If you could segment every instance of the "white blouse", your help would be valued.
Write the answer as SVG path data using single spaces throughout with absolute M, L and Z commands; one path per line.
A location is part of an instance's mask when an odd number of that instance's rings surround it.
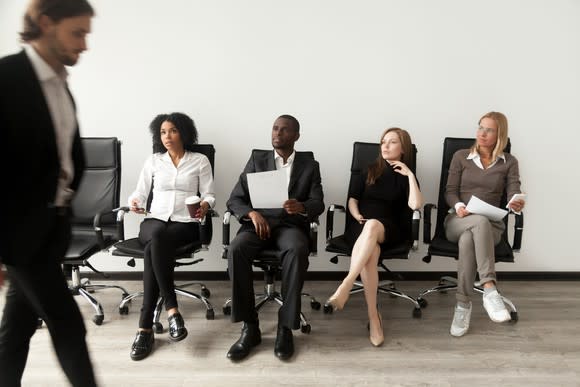
M 146 161 L 140 174 L 136 189 L 129 197 L 128 201 L 129 207 L 134 198 L 139 202 L 139 207 L 145 208 L 147 199 L 153 182 L 153 197 L 147 218 L 154 218 L 164 221 L 170 220 L 180 222 L 191 222 L 196 221 L 190 217 L 185 204 L 185 199 L 189 196 L 200 194 L 201 199 L 209 204 L 213 209 L 215 202 L 214 186 L 211 165 L 207 157 L 200 153 L 186 151 L 176 168 L 167 152 L 153 154 Z

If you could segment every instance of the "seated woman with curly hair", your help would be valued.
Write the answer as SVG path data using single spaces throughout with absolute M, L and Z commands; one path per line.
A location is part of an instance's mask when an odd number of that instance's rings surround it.
M 186 337 L 187 333 L 182 316 L 179 312 L 174 287 L 174 252 L 177 247 L 199 239 L 199 221 L 215 203 L 213 176 L 210 162 L 206 156 L 192 151 L 192 145 L 197 143 L 198 134 L 193 120 L 183 113 L 159 114 L 150 124 L 154 153 L 146 161 L 140 174 L 136 189 L 130 196 L 128 201 L 132 211 L 145 214 L 146 203 L 152 187 L 152 200 L 146 218 L 140 225 L 139 240 L 145 247 L 143 280 L 144 294 L 137 335 L 133 343 L 130 355 L 133 360 L 141 360 L 149 355 L 153 347 L 154 337 L 152 327 L 154 310 L 159 296 L 164 297 L 168 318 L 170 340 L 179 341 Z M 200 206 L 194 218 L 191 217 L 185 203 L 187 197 L 199 194 L 201 198 Z

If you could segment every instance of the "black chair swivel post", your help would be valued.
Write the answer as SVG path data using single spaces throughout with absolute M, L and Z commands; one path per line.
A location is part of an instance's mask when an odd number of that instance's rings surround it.
M 252 261 L 253 266 L 264 271 L 264 293 L 255 293 L 255 307 L 257 312 L 267 303 L 273 301 L 283 306 L 283 298 L 280 292 L 276 290 L 275 280 L 281 269 L 281 251 L 273 249 L 263 249 Z M 231 216 L 235 215 L 228 209 L 224 215 L 223 220 L 223 253 L 222 258 L 227 260 L 227 253 L 230 242 L 230 226 Z M 313 221 L 310 225 L 309 242 L 310 256 L 317 256 L 317 245 L 318 223 Z M 311 332 L 311 325 L 301 311 L 300 320 L 301 332 L 308 334 Z M 321 304 L 313 296 L 306 292 L 302 292 L 302 296 L 310 298 L 310 305 L 312 309 L 317 310 L 321 309 Z M 228 298 L 224 304 L 223 309 L 224 315 L 231 315 L 231 298 Z M 302 152 L 308 153 L 311 158 L 314 158 L 312 152 Z M 240 219 L 239 222 L 250 221 L 249 219 Z
M 76 295 L 80 295 L 92 305 L 96 313 L 93 318 L 93 322 L 98 325 L 102 324 L 104 317 L 103 309 L 100 303 L 90 294 L 96 290 L 111 288 L 117 288 L 123 292 L 123 297 L 127 295 L 127 291 L 123 287 L 110 284 L 92 284 L 86 279 L 80 279 L 80 267 L 87 267 L 97 273 L 107 277 L 107 275 L 97 270 L 90 264 L 89 259 L 95 254 L 112 246 L 118 239 L 114 209 L 119 206 L 121 167 L 120 142 L 115 138 L 81 138 L 86 158 L 86 165 L 82 181 L 72 203 L 73 214 L 72 225 L 72 236 L 69 247 L 63 261 L 63 268 L 66 273 L 70 273 L 71 279 L 70 290 Z
M 444 221 L 450 209 L 445 200 L 445 192 L 449 169 L 452 158 L 456 151 L 470 148 L 476 139 L 470 138 L 445 138 L 443 148 L 443 155 L 438 200 L 438 205 L 429 203 L 424 205 L 424 232 L 423 239 L 424 243 L 429 244 L 427 255 L 423 258 L 423 262 L 430 263 L 432 256 L 441 256 L 458 259 L 458 245 L 447 240 L 445 236 Z M 520 250 L 523 231 L 523 212 L 521 215 L 511 214 L 515 216 L 513 235 L 513 242 L 510 246 L 508 239 L 508 215 L 504 219 L 506 227 L 499 244 L 495 246 L 495 262 L 514 262 L 514 253 Z M 429 294 L 437 292 L 444 292 L 457 289 L 457 279 L 450 276 L 443 276 L 437 286 L 420 292 L 418 299 L 422 306 L 427 306 L 427 301 L 423 298 Z M 509 307 L 512 321 L 516 322 L 518 318 L 518 313 L 514 304 L 507 298 L 502 296 L 503 300 Z M 431 214 L 433 209 L 437 209 L 435 234 L 431 237 Z M 500 206 L 504 208 L 507 202 L 507 193 L 504 191 Z M 474 291 L 483 294 L 483 289 L 477 282 L 474 286 Z M 511 146 L 509 140 L 504 152 L 509 153 Z
M 418 246 L 419 232 L 420 212 L 409 209 L 407 236 L 404 241 L 398 244 L 389 246 L 382 246 L 378 264 L 385 272 L 390 273 L 383 261 L 390 259 L 408 259 L 411 250 L 416 250 Z M 349 207 L 336 204 L 331 204 L 327 211 L 326 234 L 326 251 L 337 254 L 329 260 L 336 265 L 339 256 L 351 256 L 352 248 L 342 235 L 334 237 L 334 216 L 335 212 L 345 213 Z M 356 181 L 369 165 L 375 161 L 379 151 L 379 143 L 354 142 L 349 187 L 349 194 L 354 181 Z M 420 318 L 422 313 L 420 304 L 412 297 L 400 291 L 392 280 L 384 280 L 379 283 L 378 292 L 405 299 L 412 303 L 414 307 L 412 315 L 416 318 Z M 364 285 L 357 280 L 349 293 L 356 294 L 364 291 Z M 348 213 L 345 220 L 345 231 L 350 223 L 356 221 Z M 329 305 L 324 305 L 324 313 L 332 313 L 334 309 Z M 413 158 L 415 162 L 417 149 L 413 144 Z
M 196 254 L 201 251 L 207 251 L 213 235 L 212 217 L 218 216 L 212 209 L 207 214 L 204 222 L 199 223 L 200 231 L 200 239 L 177 248 L 174 257 L 174 263 L 175 267 L 193 265 L 203 261 L 203 258 L 196 258 Z M 114 245 L 113 256 L 132 257 L 127 263 L 131 268 L 135 266 L 135 258 L 143 259 L 145 246 L 141 244 L 138 238 L 133 238 L 124 240 L 124 214 L 130 211 L 128 207 L 121 207 L 118 212 L 117 217 L 117 224 L 122 237 L 119 242 Z M 213 320 L 215 316 L 214 309 L 208 299 L 211 294 L 210 290 L 202 283 L 198 282 L 190 282 L 183 284 L 175 285 L 175 294 L 200 301 L 206 307 L 206 319 Z M 210 144 L 195 144 L 193 151 L 204 154 L 209 160 L 214 172 L 215 148 Z M 154 314 L 154 321 L 153 328 L 156 333 L 163 333 L 163 326 L 159 321 L 164 301 L 163 297 L 159 297 Z M 134 298 L 141 297 L 144 293 L 142 291 L 126 295 L 119 305 L 119 314 L 128 314 L 128 306 Z M 200 286 L 200 294 L 188 291 L 184 289 L 195 285 Z M 152 200 L 152 189 L 148 199 L 147 210 Z

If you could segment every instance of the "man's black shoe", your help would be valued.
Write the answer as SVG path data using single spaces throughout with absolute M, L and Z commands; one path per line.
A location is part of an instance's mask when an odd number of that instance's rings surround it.
M 291 329 L 282 326 L 278 326 L 277 335 L 276 339 L 275 344 L 274 352 L 277 357 L 282 360 L 287 360 L 291 358 L 294 353 L 294 349 L 293 336 Z
M 132 349 L 130 354 L 131 360 L 141 360 L 149 355 L 153 347 L 154 339 L 154 335 L 153 331 L 148 332 L 144 331 L 138 331 L 134 341 L 132 345 Z
M 179 341 L 184 339 L 188 334 L 187 330 L 184 326 L 184 321 L 180 313 L 176 313 L 168 317 L 170 339 L 173 341 Z
M 251 349 L 261 343 L 261 334 L 258 322 L 252 323 L 244 322 L 241 332 L 241 336 L 231 347 L 227 354 L 227 356 L 230 360 L 237 361 L 241 360 L 248 356 Z

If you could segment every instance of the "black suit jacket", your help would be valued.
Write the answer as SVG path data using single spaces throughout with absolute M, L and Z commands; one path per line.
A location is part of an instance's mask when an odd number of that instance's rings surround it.
M 280 224 L 292 225 L 302 228 L 307 232 L 310 222 L 317 219 L 324 210 L 323 193 L 319 165 L 314 159 L 312 152 L 297 152 L 294 161 L 288 189 L 289 199 L 295 199 L 304 204 L 307 216 L 299 215 L 289 215 L 282 209 L 262 209 L 258 210 L 268 221 L 271 227 L 275 227 Z M 247 173 L 270 171 L 276 170 L 273 150 L 253 150 L 252 154 L 236 184 L 227 203 L 228 209 L 239 219 L 246 217 L 249 212 L 253 210 L 247 184 Z M 242 227 L 253 227 L 252 222 L 243 222 Z
M 30 61 L 24 51 L 0 59 L 0 143 L 4 149 L 0 152 L 0 164 L 3 186 L 0 191 L 0 261 L 9 264 L 26 264 L 42 260 L 42 249 L 48 242 L 48 236 L 56 215 L 51 207 L 55 199 L 60 166 L 53 123 L 40 83 Z M 85 163 L 78 127 L 74 136 L 72 155 L 74 166 L 74 178 L 70 188 L 76 191 L 81 179 Z

